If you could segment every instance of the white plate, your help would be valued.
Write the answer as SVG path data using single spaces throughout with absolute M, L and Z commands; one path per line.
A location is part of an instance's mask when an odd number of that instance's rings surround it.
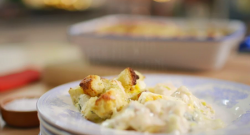
M 171 82 L 177 87 L 184 85 L 188 87 L 196 96 L 205 100 L 210 103 L 214 107 L 218 117 L 219 117 L 227 124 L 226 128 L 211 132 L 206 134 L 223 134 L 227 135 L 246 134 L 250 134 L 250 86 L 232 82 L 198 77 L 171 75 L 151 74 L 145 75 L 146 77 L 145 81 L 148 86 L 153 86 L 157 83 L 166 82 Z M 105 128 L 98 125 L 83 118 L 80 113 L 73 105 L 69 94 L 68 93 L 69 88 L 79 85 L 79 81 L 66 84 L 57 87 L 51 90 L 46 93 L 38 100 L 37 104 L 37 108 L 41 117 L 47 122 L 55 127 L 59 128 L 71 133 L 78 134 L 109 135 L 142 135 L 143 133 L 132 131 L 122 131 Z
M 48 135 L 52 134 L 63 135 L 70 135 L 70 133 L 66 132 L 61 129 L 59 129 L 55 127 L 54 127 L 48 123 L 43 120 L 40 116 L 39 113 L 38 115 L 40 122 L 40 129 L 44 129 L 42 130 L 45 131 Z
M 52 135 L 54 133 L 49 132 L 45 127 L 44 128 L 40 122 L 40 134 L 43 135 Z

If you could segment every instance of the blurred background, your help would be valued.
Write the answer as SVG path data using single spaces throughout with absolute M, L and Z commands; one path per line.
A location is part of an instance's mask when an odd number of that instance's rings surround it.
M 0 0 L 0 100 L 13 95 L 42 94 L 51 88 L 58 85 L 72 81 L 81 79 L 90 74 L 97 74 L 103 76 L 117 74 L 126 66 L 130 66 L 144 73 L 162 73 L 181 74 L 210 77 L 229 80 L 244 83 L 250 85 L 250 48 L 250 38 L 248 38 L 250 25 L 250 0 Z M 138 66 L 130 64 L 123 65 L 106 63 L 90 62 L 88 58 L 83 52 L 81 47 L 75 43 L 70 41 L 69 29 L 73 24 L 104 16 L 113 14 L 143 15 L 149 17 L 176 18 L 181 18 L 185 20 L 196 19 L 208 19 L 239 20 L 244 23 L 246 27 L 243 39 L 235 45 L 234 51 L 234 55 L 229 55 L 225 64 L 218 70 L 210 70 L 202 71 L 194 69 L 193 70 L 171 67 L 173 68 L 164 67 L 158 68 L 146 66 Z M 4 134 L 13 134 L 17 133 L 30 134 L 38 133 L 39 129 L 19 130 L 0 124 L 2 128 L 1 132 Z M 192 56 L 192 51 L 188 53 Z M 82 40 L 82 44 L 86 43 Z
M 0 15 L 1 37 L 0 42 L 1 44 L 10 43 L 35 42 L 46 42 L 59 41 L 63 42 L 67 40 L 66 36 L 67 28 L 71 25 L 75 23 L 109 14 L 132 14 L 153 16 L 176 17 L 185 17 L 189 18 L 193 17 L 233 19 L 238 19 L 243 21 L 247 24 L 249 24 L 250 13 L 249 4 L 249 0 L 0 0 Z

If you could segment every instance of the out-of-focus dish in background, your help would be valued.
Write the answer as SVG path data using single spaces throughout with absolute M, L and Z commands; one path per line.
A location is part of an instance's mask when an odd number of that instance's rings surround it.
M 71 27 L 69 31 L 69 34 L 71 42 L 79 45 L 82 51 L 91 62 L 123 64 L 141 66 L 145 66 L 165 68 L 173 68 L 197 70 L 210 70 L 221 69 L 224 65 L 233 48 L 238 45 L 243 38 L 245 33 L 245 27 L 243 23 L 239 21 L 207 20 L 196 20 L 196 22 L 190 22 L 187 20 L 183 19 L 152 17 L 133 15 L 112 15 L 76 24 Z M 124 22 L 141 23 L 145 25 L 139 25 L 128 32 L 124 31 L 124 26 L 115 27 L 118 25 L 123 25 Z M 153 28 L 149 22 L 159 22 L 157 23 L 153 23 Z M 111 27 L 115 29 L 108 29 Z

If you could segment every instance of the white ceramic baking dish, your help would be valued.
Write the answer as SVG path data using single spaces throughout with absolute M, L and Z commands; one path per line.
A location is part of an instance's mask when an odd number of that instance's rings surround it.
M 81 46 L 82 50 L 88 59 L 92 62 L 115 63 L 115 64 L 147 66 L 166 68 L 178 68 L 196 70 L 213 70 L 222 68 L 226 61 L 228 56 L 234 47 L 239 46 L 239 42 L 243 39 L 245 32 L 245 26 L 241 21 L 233 20 L 227 22 L 216 20 L 211 20 L 221 26 L 228 25 L 230 30 L 233 31 L 230 35 L 215 39 L 205 39 L 201 40 L 191 39 L 181 39 L 183 40 L 175 39 L 132 37 L 126 36 L 117 36 L 90 34 L 101 27 L 115 24 L 121 22 L 131 20 L 135 21 L 138 20 L 148 20 L 169 21 L 173 21 L 184 24 L 186 20 L 182 19 L 154 17 L 131 15 L 110 15 L 99 18 L 79 23 L 70 27 L 69 33 L 70 41 Z M 206 23 L 205 19 L 200 22 Z

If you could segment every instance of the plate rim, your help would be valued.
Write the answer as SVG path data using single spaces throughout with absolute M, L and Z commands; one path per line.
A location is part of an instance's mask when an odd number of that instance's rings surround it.
M 38 113 L 38 117 L 40 121 L 40 125 L 44 128 L 50 132 L 56 134 L 65 135 L 69 135 L 71 134 L 67 132 L 62 129 L 57 129 L 59 128 L 55 127 L 52 125 L 48 123 L 46 123 L 48 122 L 44 120 L 40 115 L 40 113 Z M 53 128 L 51 129 L 54 130 L 54 131 L 52 131 L 48 128 L 47 127 Z M 55 130 L 59 130 L 55 132 L 54 132 Z

